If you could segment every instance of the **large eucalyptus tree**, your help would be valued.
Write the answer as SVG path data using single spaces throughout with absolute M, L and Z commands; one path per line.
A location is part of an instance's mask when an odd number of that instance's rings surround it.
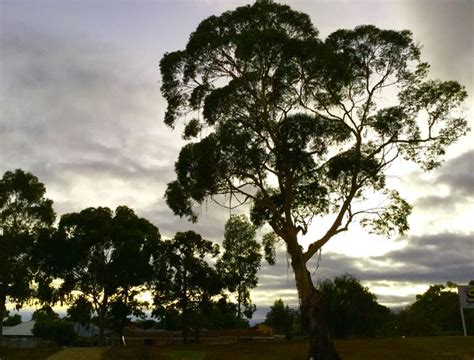
M 251 218 L 255 225 L 269 224 L 276 235 L 285 242 L 295 276 L 303 320 L 311 337 L 309 357 L 315 359 L 339 359 L 320 314 L 323 300 L 313 283 L 307 263 L 333 237 L 348 230 L 350 224 L 359 221 L 373 231 L 388 236 L 407 231 L 411 207 L 386 181 L 386 171 L 400 159 L 417 163 L 426 171 L 438 167 L 446 148 L 467 132 L 469 126 L 457 110 L 468 93 L 455 81 L 427 80 L 428 65 L 420 60 L 420 47 L 414 42 L 410 31 L 382 30 L 370 25 L 335 32 L 322 41 L 307 15 L 294 11 L 290 7 L 263 0 L 204 20 L 192 34 L 185 49 L 165 54 L 161 61 L 162 93 L 168 104 L 164 122 L 173 128 L 177 121 L 185 121 L 184 136 L 189 142 L 181 150 L 176 166 L 177 179 L 169 184 L 166 193 L 167 202 L 175 214 L 197 221 L 196 207 L 209 197 L 225 195 L 235 203 L 252 203 Z M 312 220 L 324 216 L 332 218 L 330 225 L 306 249 L 300 245 L 299 238 L 306 233 Z M 375 192 L 387 199 L 383 206 L 363 206 L 366 196 Z

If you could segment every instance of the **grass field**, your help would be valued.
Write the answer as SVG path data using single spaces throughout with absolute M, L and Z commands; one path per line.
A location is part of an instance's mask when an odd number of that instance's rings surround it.
M 165 346 L 114 348 L 70 348 L 61 350 L 57 348 L 34 350 L 9 349 L 6 353 L 4 348 L 0 354 L 1 360 L 16 360 L 20 359 L 43 360 L 78 360 L 82 359 L 125 360 L 246 360 L 254 359 L 270 360 L 290 360 L 305 359 L 308 346 L 306 342 L 283 342 L 281 343 L 245 344 L 221 345 Z M 344 360 L 474 360 L 474 337 L 424 337 L 420 338 L 364 339 L 342 340 L 336 341 L 337 348 Z

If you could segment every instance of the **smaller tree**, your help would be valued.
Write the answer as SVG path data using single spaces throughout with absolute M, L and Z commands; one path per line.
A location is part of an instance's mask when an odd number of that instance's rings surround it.
M 188 332 L 192 327 L 196 332 L 196 337 L 199 338 L 199 330 L 202 326 L 203 320 L 203 313 L 202 309 L 205 303 L 209 302 L 213 296 L 219 294 L 223 289 L 217 272 L 206 262 L 205 257 L 215 258 L 219 252 L 218 245 L 204 239 L 198 234 L 192 231 L 186 232 L 178 232 L 172 240 L 165 243 L 165 250 L 155 263 L 154 301 L 155 305 L 154 316 L 163 317 L 167 314 L 175 314 L 175 311 L 179 312 L 180 323 L 183 334 L 184 341 L 188 343 Z
M 130 315 L 137 317 L 143 318 L 145 314 L 142 309 L 145 304 L 142 302 L 137 300 L 136 297 L 140 292 L 136 290 L 134 290 L 127 295 L 117 296 L 115 300 L 111 302 L 110 308 L 107 314 L 108 319 L 112 330 L 114 331 L 121 337 L 123 334 L 125 327 L 131 323 Z
M 18 307 L 33 294 L 31 286 L 36 274 L 36 267 L 31 255 L 33 250 L 40 235 L 50 230 L 55 219 L 55 215 L 52 205 L 52 201 L 45 197 L 46 189 L 34 174 L 18 169 L 13 172 L 7 171 L 0 180 L 0 318 L 3 320 L 7 296 L 10 300 L 17 302 Z M 0 325 L 0 342 L 3 333 Z
M 336 337 L 363 336 L 374 336 L 381 332 L 385 324 L 391 320 L 391 310 L 377 303 L 376 296 L 363 286 L 355 276 L 349 274 L 345 274 L 337 277 L 332 281 L 328 279 L 319 282 L 317 288 L 324 296 L 323 312 L 332 335 Z
M 87 299 L 85 296 L 81 295 L 82 296 L 77 297 L 71 305 L 67 310 L 68 317 L 72 322 L 81 324 L 83 326 L 90 323 L 92 318 L 93 308 L 92 304 Z
M 203 310 L 206 317 L 206 328 L 211 329 L 232 329 L 246 327 L 244 328 L 249 328 L 249 322 L 238 317 L 237 306 L 236 304 L 229 301 L 226 296 L 222 296 L 216 301 L 209 302 Z
M 398 322 L 401 335 L 416 336 L 424 336 L 448 334 L 462 334 L 462 328 L 461 319 L 459 313 L 459 301 L 457 292 L 450 291 L 449 286 L 445 286 L 440 284 L 430 286 L 424 294 L 416 296 L 416 301 L 398 314 Z M 465 319 L 468 330 L 474 328 L 474 314 L 468 311 L 465 314 Z
M 283 299 L 277 299 L 271 307 L 269 312 L 266 314 L 265 323 L 273 328 L 273 330 L 276 334 L 285 335 L 287 339 L 291 339 L 293 336 L 293 329 L 297 314 L 296 312 L 289 308 L 289 306 L 284 304 Z
M 119 206 L 114 213 L 109 208 L 89 208 L 77 213 L 66 214 L 61 217 L 57 233 L 54 237 L 55 246 L 50 260 L 55 262 L 57 275 L 62 277 L 64 281 L 61 286 L 60 291 L 64 299 L 70 303 L 76 300 L 70 295 L 73 290 L 79 291 L 85 301 L 89 302 L 97 314 L 100 332 L 99 339 L 103 340 L 105 324 L 112 319 L 117 323 L 126 324 L 126 317 L 136 311 L 140 304 L 135 301 L 135 297 L 143 286 L 152 280 L 153 274 L 152 262 L 159 252 L 160 240 L 160 234 L 158 228 L 145 219 L 139 217 L 130 209 L 124 206 Z M 123 329 L 122 325 L 116 329 Z
M 35 322 L 32 331 L 34 335 L 40 338 L 53 341 L 62 346 L 71 345 L 77 337 L 77 335 L 74 330 L 73 323 L 63 319 L 60 319 L 58 314 L 53 311 L 51 307 L 45 306 L 33 312 L 32 318 Z
M 31 320 L 36 321 L 49 321 L 58 320 L 59 318 L 59 314 L 55 312 L 54 311 L 49 305 L 46 305 L 38 309 L 33 312 Z
M 255 226 L 251 224 L 245 216 L 232 215 L 226 223 L 223 243 L 224 253 L 216 263 L 216 267 L 222 278 L 227 289 L 231 292 L 235 292 L 237 299 L 237 315 L 240 322 L 242 318 L 242 312 L 247 318 L 251 317 L 256 308 L 252 304 L 250 296 L 250 290 L 258 285 L 257 273 L 260 267 L 261 257 L 261 248 L 259 244 L 256 240 L 256 230 Z M 244 306 L 244 311 L 241 310 Z

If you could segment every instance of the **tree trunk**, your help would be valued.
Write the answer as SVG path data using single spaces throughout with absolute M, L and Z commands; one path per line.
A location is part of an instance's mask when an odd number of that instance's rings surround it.
M 100 345 L 104 345 L 104 336 L 105 322 L 107 313 L 108 303 L 108 296 L 109 295 L 105 294 L 101 304 L 100 307 L 98 315 L 99 319 L 99 343 Z
M 308 354 L 308 359 L 317 360 L 341 360 L 332 341 L 329 331 L 323 319 L 322 308 L 323 299 L 319 291 L 313 288 L 309 296 L 301 304 L 301 314 L 304 326 L 306 327 L 309 333 L 310 347 Z
M 2 346 L 3 342 L 3 320 L 5 312 L 6 296 L 5 292 L 1 289 L 0 290 L 0 346 Z
M 102 309 L 100 310 L 99 319 L 99 345 L 103 345 L 104 335 L 104 325 L 105 327 L 104 315 Z
M 241 289 L 240 284 L 239 282 L 238 289 L 238 326 L 240 329 L 241 323 Z
M 296 234 L 292 242 L 287 242 L 289 251 L 291 258 L 291 264 L 295 274 L 296 283 L 300 304 L 300 308 L 303 326 L 308 331 L 310 340 L 310 347 L 308 355 L 308 360 L 341 360 L 332 341 L 329 331 L 325 323 L 322 311 L 323 298 L 320 292 L 315 289 L 309 272 L 303 259 L 302 253 L 301 249 L 296 240 Z

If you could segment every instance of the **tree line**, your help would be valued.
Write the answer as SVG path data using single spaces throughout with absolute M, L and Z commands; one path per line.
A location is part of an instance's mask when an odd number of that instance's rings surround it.
M 392 309 L 378 303 L 375 295 L 362 285 L 354 275 L 344 274 L 332 280 L 326 279 L 317 283 L 318 290 L 322 292 L 326 300 L 322 307 L 330 333 L 334 338 L 389 336 L 434 336 L 443 335 L 447 336 L 462 335 L 462 326 L 459 305 L 459 300 L 455 284 L 449 282 L 445 285 L 439 284 L 431 285 L 425 293 L 416 296 L 415 302 L 405 307 Z M 277 334 L 285 335 L 288 339 L 307 335 L 301 324 L 301 317 L 298 309 L 291 308 L 278 298 L 270 309 L 266 316 L 265 323 L 271 326 Z M 474 333 L 474 311 L 465 311 L 465 318 L 468 334 Z M 474 286 L 474 280 L 469 283 Z
M 0 181 L 0 316 L 4 318 L 6 299 L 16 303 L 18 308 L 28 301 L 34 301 L 44 306 L 46 314 L 51 314 L 51 306 L 58 303 L 68 305 L 68 318 L 84 324 L 90 322 L 93 313 L 100 332 L 98 339 L 103 340 L 105 329 L 112 329 L 120 336 L 132 316 L 144 316 L 144 308 L 149 307 L 165 329 L 183 329 L 183 340 L 187 341 L 189 331 L 193 331 L 198 338 L 201 327 L 227 328 L 246 327 L 255 309 L 250 297 L 250 290 L 257 285 L 257 274 L 261 260 L 261 248 L 256 239 L 256 229 L 245 216 L 232 215 L 226 223 L 221 255 L 218 245 L 204 238 L 193 231 L 179 232 L 171 239 L 163 239 L 157 227 L 147 220 L 136 215 L 133 210 L 125 206 L 119 206 L 114 211 L 106 207 L 88 208 L 76 213 L 63 214 L 56 226 L 52 200 L 45 198 L 46 187 L 33 174 L 19 170 L 6 172 Z M 47 319 L 49 326 L 54 325 L 60 328 L 64 325 L 54 316 L 40 316 L 40 320 Z M 141 300 L 139 295 L 147 291 L 152 295 L 151 303 Z M 235 294 L 236 305 L 228 299 L 230 294 Z M 215 260 L 215 266 L 210 266 L 210 259 Z
M 12 326 L 22 321 L 19 315 L 10 316 L 5 310 L 5 299 L 16 302 L 18 308 L 32 299 L 43 306 L 33 314 L 36 335 L 53 339 L 61 344 L 70 343 L 75 336 L 70 323 L 90 324 L 93 318 L 100 330 L 99 340 L 103 339 L 105 329 L 110 329 L 120 336 L 133 315 L 139 318 L 140 326 L 182 331 L 185 342 L 190 334 L 198 340 L 201 328 L 222 329 L 248 327 L 256 306 L 251 302 L 250 291 L 258 282 L 257 274 L 262 258 L 262 247 L 256 239 L 256 228 L 243 216 L 232 215 L 225 225 L 222 255 L 217 244 L 203 238 L 193 231 L 179 232 L 171 239 L 162 239 L 158 228 L 147 220 L 139 217 L 127 206 L 119 206 L 113 211 L 104 207 L 88 208 L 79 212 L 62 215 L 56 227 L 52 200 L 45 198 L 45 187 L 33 174 L 19 170 L 6 172 L 0 181 L 1 232 L 0 237 L 0 276 L 1 312 L 4 326 Z M 331 280 L 318 281 L 317 288 L 324 296 L 323 315 L 331 335 L 337 338 L 359 336 L 402 336 L 460 334 L 461 327 L 457 294 L 448 290 L 455 284 L 432 286 L 411 305 L 400 311 L 393 311 L 377 302 L 376 297 L 354 276 L 347 274 Z M 290 309 L 281 299 L 275 301 L 264 322 L 287 338 L 308 335 L 301 323 L 300 309 Z M 265 258 L 274 264 L 274 248 L 268 238 L 263 239 Z M 68 304 L 66 321 L 62 320 L 50 307 L 57 303 Z M 148 304 L 137 295 L 149 290 L 152 295 L 152 304 Z M 466 313 L 468 329 L 474 329 L 474 314 Z M 150 306 L 155 320 L 144 320 L 144 310 Z M 236 303 L 229 300 L 228 294 L 235 294 Z M 214 260 L 215 266 L 211 266 L 209 260 Z

